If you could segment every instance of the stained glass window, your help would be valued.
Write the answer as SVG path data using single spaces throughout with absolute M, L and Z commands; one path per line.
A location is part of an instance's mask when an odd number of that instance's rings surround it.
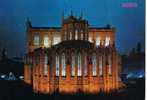
M 72 72 L 72 76 L 75 76 L 75 55 L 72 55 L 72 63 L 71 68 L 72 66 L 71 72 L 72 70 L 71 74 Z
M 84 36 L 83 31 L 83 30 L 81 30 L 81 40 L 83 40 L 83 36 L 84 38 L 83 34 Z
M 66 76 L 66 63 L 65 54 L 63 52 L 61 61 L 62 65 L 62 76 Z
M 96 67 L 97 67 L 96 54 L 93 54 L 92 57 L 92 68 L 93 76 L 96 76 L 97 75 L 97 71 Z
M 84 61 L 84 76 L 87 76 L 88 75 L 87 70 L 87 56 L 85 54 Z
M 75 40 L 79 39 L 78 38 L 78 30 L 75 30 Z
M 47 75 L 48 73 L 48 58 L 47 54 L 45 54 L 44 61 L 44 75 Z
M 56 55 L 56 76 L 59 76 L 59 67 L 60 65 L 59 61 L 59 57 L 60 56 Z
M 65 32 L 65 40 L 67 40 L 67 32 Z
M 103 73 L 102 64 L 103 60 L 102 62 L 102 56 L 100 56 L 99 59 L 99 75 L 101 76 Z
M 109 63 L 108 68 L 108 74 L 111 75 L 112 74 L 111 69 L 112 65 L 111 60 L 111 55 L 109 55 L 108 58 L 108 65 Z
M 70 32 L 70 40 L 72 40 L 72 32 Z
M 81 76 L 82 74 L 81 61 L 81 54 L 79 52 L 78 57 L 77 61 L 78 59 L 77 63 L 78 61 L 78 76 Z

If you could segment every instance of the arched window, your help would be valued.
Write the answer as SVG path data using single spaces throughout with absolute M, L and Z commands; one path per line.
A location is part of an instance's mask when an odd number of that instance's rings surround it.
M 40 41 L 39 36 L 39 34 L 37 32 L 34 36 L 34 40 L 32 41 L 34 41 L 34 45 L 37 46 L 38 46 Z
M 84 76 L 87 76 L 88 75 L 87 70 L 88 70 L 87 65 L 87 56 L 85 54 L 84 61 Z
M 44 38 L 44 45 L 45 47 L 49 47 L 50 43 L 49 45 L 49 39 L 48 35 L 45 35 Z
M 105 42 L 105 46 L 109 46 L 110 42 L 110 37 L 106 36 Z
M 71 65 L 72 63 L 71 68 L 72 66 L 71 70 L 72 76 L 75 76 L 75 55 L 72 55 L 72 61 Z
M 78 30 L 75 30 L 75 40 L 79 39 L 78 38 Z
M 63 52 L 61 61 L 62 65 L 62 76 L 66 76 L 66 63 L 65 54 Z
M 100 37 L 97 36 L 96 39 L 96 46 L 99 46 L 100 44 Z
M 92 68 L 93 76 L 96 76 L 97 74 L 97 67 L 96 69 L 97 65 L 96 55 L 95 52 L 92 56 Z
M 108 74 L 111 75 L 112 73 L 111 66 L 112 68 L 111 56 L 110 54 L 108 57 Z
M 99 75 L 102 76 L 103 74 L 103 69 L 102 68 L 103 66 L 102 62 L 103 64 L 102 57 L 101 55 L 99 58 Z
M 47 54 L 45 54 L 44 59 L 44 75 L 47 75 L 48 73 L 48 58 Z
M 59 76 L 59 68 L 60 64 L 59 61 L 59 57 L 56 53 L 56 76 Z
M 81 76 L 82 74 L 81 61 L 81 54 L 79 52 L 77 60 L 78 64 L 78 76 Z

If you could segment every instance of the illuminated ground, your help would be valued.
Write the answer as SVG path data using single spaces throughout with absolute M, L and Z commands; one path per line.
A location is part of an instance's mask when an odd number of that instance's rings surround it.
M 115 91 L 114 92 L 107 94 L 103 93 L 95 94 L 96 95 L 88 94 L 79 93 L 72 95 L 68 95 L 55 93 L 51 95 L 36 94 L 32 92 L 31 87 L 30 87 L 26 85 L 21 81 L 0 81 L 0 100 L 76 100 L 78 99 L 85 100 L 83 99 L 88 100 L 144 100 L 144 79 L 139 79 L 134 81 L 136 81 L 136 84 L 128 84 L 128 88 L 124 89 L 125 90 Z

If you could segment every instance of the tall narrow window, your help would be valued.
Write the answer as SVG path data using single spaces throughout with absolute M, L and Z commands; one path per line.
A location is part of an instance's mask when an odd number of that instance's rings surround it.
M 85 38 L 83 39 L 87 40 L 87 33 L 85 33 Z
M 75 55 L 72 55 L 72 63 L 71 68 L 72 66 L 71 71 L 73 72 L 71 72 L 73 77 L 74 75 L 75 77 Z
M 78 38 L 78 30 L 75 30 L 75 40 L 79 39 Z
M 65 30 L 65 34 L 64 39 L 67 40 L 67 32 Z
M 59 57 L 60 56 L 56 55 L 56 76 L 59 76 L 59 65 L 60 65 L 59 61 Z
M 48 73 L 48 58 L 47 54 L 45 54 L 44 61 L 44 75 L 47 75 Z
M 44 38 L 44 45 L 45 47 L 49 47 L 49 39 L 48 35 L 45 35 Z
M 84 61 L 84 76 L 87 76 L 88 75 L 87 70 L 87 56 L 85 54 Z
M 81 30 L 81 40 L 83 40 L 83 36 L 84 38 L 83 34 L 84 36 L 83 31 L 83 30 Z
M 100 44 L 100 37 L 97 36 L 96 39 L 96 46 L 99 46 Z
M 105 40 L 105 46 L 109 46 L 110 42 L 110 37 L 107 36 Z
M 102 56 L 100 56 L 99 59 L 99 75 L 102 76 L 103 72 L 102 66 L 103 68 L 102 64 L 103 60 L 102 62 Z
M 77 63 L 78 61 L 78 76 L 81 76 L 82 74 L 81 61 L 81 54 L 79 52 L 78 57 L 77 61 L 78 59 Z
M 61 61 L 62 65 L 62 76 L 66 76 L 66 63 L 65 54 L 63 52 Z
M 108 68 L 108 74 L 111 75 L 112 74 L 111 70 L 112 64 L 111 59 L 111 55 L 109 55 L 108 58 L 108 65 L 109 63 Z
M 70 32 L 70 40 L 72 40 L 72 32 Z
M 35 34 L 34 36 L 34 40 L 32 41 L 34 41 L 34 45 L 38 46 L 40 41 L 39 36 L 39 34 Z
M 96 54 L 93 54 L 92 57 L 92 68 L 93 76 L 96 76 L 97 74 L 97 68 L 96 70 L 97 65 L 96 58 Z

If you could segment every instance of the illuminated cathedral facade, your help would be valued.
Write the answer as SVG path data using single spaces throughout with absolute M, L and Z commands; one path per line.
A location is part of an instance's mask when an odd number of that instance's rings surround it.
M 106 25 L 106 27 L 91 27 L 87 21 L 82 16 L 78 18 L 71 14 L 69 17 L 65 18 L 62 15 L 62 23 L 61 27 L 34 27 L 28 19 L 27 24 L 27 54 L 25 55 L 24 76 L 24 81 L 28 84 L 32 85 L 35 92 L 43 93 L 47 93 L 51 94 L 57 91 L 63 93 L 74 93 L 78 92 L 91 93 L 97 93 L 101 91 L 109 92 L 109 91 L 121 88 L 123 85 L 120 79 L 121 67 L 121 60 L 115 46 L 115 40 L 116 32 L 115 28 L 110 26 L 111 25 Z

